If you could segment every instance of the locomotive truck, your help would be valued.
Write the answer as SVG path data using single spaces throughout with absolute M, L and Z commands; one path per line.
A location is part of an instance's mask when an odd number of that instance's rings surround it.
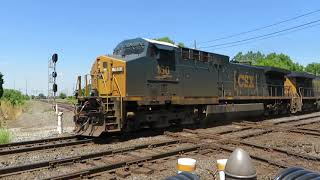
M 276 114 L 296 113 L 303 110 L 320 110 L 320 78 L 309 73 L 292 72 L 287 70 L 271 67 L 253 66 L 230 61 L 228 56 L 203 51 L 195 49 L 180 47 L 169 43 L 143 38 L 137 38 L 123 41 L 116 46 L 112 55 L 103 55 L 96 58 L 92 66 L 90 74 L 84 77 L 79 76 L 77 82 L 77 95 L 78 103 L 75 108 L 74 120 L 77 134 L 87 136 L 97 136 L 105 132 L 109 133 L 134 131 L 143 128 L 163 128 L 173 125 L 182 125 L 200 123 L 207 120 L 212 115 L 233 113 Z M 82 83 L 84 79 L 85 84 L 83 89 Z

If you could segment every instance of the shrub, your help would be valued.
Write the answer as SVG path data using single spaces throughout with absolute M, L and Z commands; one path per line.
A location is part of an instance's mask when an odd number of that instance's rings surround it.
M 65 99 L 67 97 L 65 93 L 60 93 L 59 96 L 60 99 Z
M 8 120 L 15 120 L 22 114 L 23 110 L 24 107 L 20 106 L 16 106 L 12 105 L 9 101 L 0 101 L 0 115 L 1 115 L 3 119 Z
M 5 144 L 10 142 L 11 141 L 12 135 L 10 131 L 6 129 L 2 128 L 0 128 L 0 144 Z
M 38 96 L 39 99 L 46 99 L 46 96 L 42 93 L 41 92 Z
M 9 102 L 14 106 L 20 106 L 25 104 L 26 100 L 27 100 L 30 98 L 24 95 L 19 91 L 10 89 L 4 89 L 4 91 L 3 95 L 2 100 Z
M 71 104 L 76 104 L 77 103 L 77 99 L 73 96 L 68 96 L 67 98 L 67 102 Z

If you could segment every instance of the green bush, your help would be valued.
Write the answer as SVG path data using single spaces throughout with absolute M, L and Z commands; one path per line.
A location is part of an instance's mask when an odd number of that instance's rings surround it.
M 2 100 L 9 102 L 14 106 L 20 106 L 25 104 L 26 100 L 29 100 L 29 97 L 24 95 L 19 91 L 10 89 L 4 89 L 4 91 L 3 95 Z
M 77 103 L 77 99 L 73 96 L 68 96 L 67 98 L 67 102 L 71 104 L 76 104 Z
M 67 95 L 64 93 L 60 93 L 59 96 L 60 99 L 64 99 L 67 98 Z
M 11 141 L 12 135 L 10 131 L 6 129 L 2 128 L 0 128 L 0 144 L 4 144 L 12 142 Z

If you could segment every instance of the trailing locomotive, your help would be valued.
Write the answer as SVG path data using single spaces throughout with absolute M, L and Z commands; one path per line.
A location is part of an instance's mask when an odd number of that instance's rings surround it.
M 92 67 L 90 74 L 91 82 L 84 76 L 85 86 L 83 90 L 81 82 L 83 78 L 79 76 L 77 84 L 78 103 L 75 110 L 74 120 L 77 134 L 89 136 L 98 136 L 103 132 L 118 132 L 131 131 L 143 128 L 163 128 L 175 124 L 192 124 L 202 122 L 212 115 L 219 114 L 243 112 L 253 112 L 257 114 L 268 114 L 295 113 L 301 111 L 319 109 L 320 89 L 320 78 L 306 73 L 291 72 L 286 70 L 270 67 L 259 67 L 230 62 L 228 56 L 192 49 L 179 47 L 172 44 L 143 38 L 122 41 L 114 50 L 113 55 L 105 55 L 97 57 Z

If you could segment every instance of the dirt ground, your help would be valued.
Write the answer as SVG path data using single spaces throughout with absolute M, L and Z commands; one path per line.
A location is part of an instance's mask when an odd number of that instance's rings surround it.
M 57 127 L 57 116 L 53 110 L 52 105 L 48 103 L 44 102 L 36 101 L 30 101 L 27 106 L 28 106 L 27 110 L 21 114 L 21 116 L 16 120 L 9 120 L 7 123 L 9 129 L 12 133 L 13 137 L 12 142 L 31 140 L 58 136 Z M 63 119 L 64 135 L 72 133 L 73 127 L 73 121 L 72 117 L 74 113 L 63 109 L 59 110 L 64 112 Z

